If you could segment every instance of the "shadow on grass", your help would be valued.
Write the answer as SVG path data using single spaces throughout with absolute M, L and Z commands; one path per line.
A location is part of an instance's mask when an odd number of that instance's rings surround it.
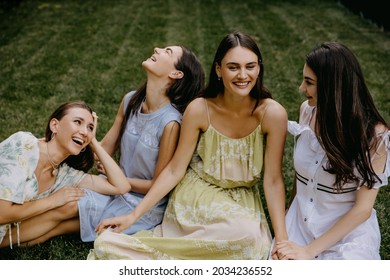
M 23 0 L 0 0 L 0 10 L 7 11 L 11 10 L 16 7 L 19 6 L 22 1 Z
M 87 243 L 82 242 L 78 234 L 72 235 L 65 235 L 54 238 L 42 244 L 29 247 L 17 247 L 17 244 L 13 249 L 7 248 L 0 249 L 0 260 L 86 260 L 89 250 L 93 248 L 93 242 Z

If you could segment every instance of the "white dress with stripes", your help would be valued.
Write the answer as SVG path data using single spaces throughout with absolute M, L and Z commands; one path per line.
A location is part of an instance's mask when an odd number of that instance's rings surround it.
M 294 158 L 294 165 L 296 173 L 296 181 L 297 193 L 286 215 L 286 223 L 289 240 L 305 246 L 323 234 L 351 209 L 355 203 L 358 183 L 345 184 L 340 192 L 334 191 L 333 184 L 335 176 L 325 171 L 322 167 L 327 165 L 328 159 L 309 124 L 314 108 L 306 104 L 302 109 L 299 122 L 288 121 L 288 130 L 295 137 Z M 380 259 L 379 253 L 381 237 L 375 209 L 373 209 L 370 218 L 361 224 L 332 247 L 318 255 L 315 259 Z M 378 188 L 388 185 L 388 178 L 390 174 L 390 131 L 380 134 L 381 140 L 381 145 L 385 145 L 387 158 L 384 172 L 378 175 L 382 182 L 377 182 L 373 188 Z

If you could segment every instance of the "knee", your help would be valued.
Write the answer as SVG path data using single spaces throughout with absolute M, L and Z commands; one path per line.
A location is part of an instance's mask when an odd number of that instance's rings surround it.
M 61 220 L 67 219 L 74 218 L 78 216 L 78 203 L 76 202 L 70 202 L 66 204 L 60 207 L 59 207 L 55 210 L 58 216 Z

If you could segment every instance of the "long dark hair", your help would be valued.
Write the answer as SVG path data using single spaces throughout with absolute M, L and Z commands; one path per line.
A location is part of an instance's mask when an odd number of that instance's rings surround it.
M 265 87 L 263 83 L 264 71 L 264 65 L 262 55 L 260 50 L 258 46 L 254 40 L 248 35 L 241 32 L 234 32 L 226 35 L 222 40 L 219 45 L 215 54 L 213 62 L 211 66 L 209 77 L 209 81 L 207 86 L 202 94 L 203 97 L 208 98 L 212 98 L 217 96 L 218 94 L 223 93 L 224 89 L 223 81 L 218 79 L 216 71 L 216 66 L 221 64 L 222 59 L 223 59 L 228 51 L 233 48 L 239 46 L 246 48 L 250 50 L 257 55 L 260 67 L 260 71 L 255 85 L 250 92 L 250 96 L 256 100 L 253 110 L 255 110 L 258 105 L 260 100 L 267 98 L 272 98 L 271 92 Z
M 326 171 L 336 176 L 334 185 L 339 190 L 344 183 L 363 181 L 360 183 L 372 188 L 376 180 L 380 180 L 373 170 L 370 159 L 370 148 L 376 144 L 374 140 L 375 134 L 375 126 L 379 123 L 386 125 L 385 121 L 380 115 L 374 104 L 372 97 L 367 86 L 359 63 L 355 55 L 345 45 L 335 42 L 324 42 L 306 55 L 306 64 L 310 67 L 317 77 L 317 104 L 316 129 L 319 133 L 318 138 L 326 153 L 330 163 L 324 167 Z M 358 178 L 354 172 L 355 167 L 362 178 Z
M 181 46 L 183 54 L 174 65 L 176 69 L 183 72 L 183 77 L 174 81 L 166 90 L 166 94 L 172 104 L 176 107 L 179 112 L 183 114 L 188 104 L 199 95 L 204 86 L 205 74 L 201 62 L 191 50 L 185 47 Z M 145 82 L 132 96 L 126 109 L 124 119 L 121 125 L 120 132 L 116 142 L 116 148 L 119 148 L 121 139 L 128 121 L 131 117 L 137 113 L 146 95 L 146 86 L 147 82 Z
M 89 145 L 85 147 L 85 151 L 81 152 L 77 155 L 71 155 L 67 157 L 64 161 L 59 164 L 65 163 L 69 166 L 75 169 L 80 170 L 87 172 L 91 169 L 94 163 L 94 153 Z M 75 108 L 80 108 L 88 110 L 92 114 L 92 110 L 85 102 L 81 101 L 71 101 L 64 103 L 57 108 L 52 114 L 49 118 L 46 128 L 45 137 L 45 141 L 49 142 L 53 136 L 53 133 L 50 128 L 50 121 L 54 118 L 60 120 L 66 115 L 70 109 Z

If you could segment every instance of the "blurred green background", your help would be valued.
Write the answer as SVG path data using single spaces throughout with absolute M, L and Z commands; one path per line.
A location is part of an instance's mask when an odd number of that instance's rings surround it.
M 38 137 L 43 136 L 47 118 L 60 103 L 76 99 L 83 99 L 99 114 L 98 140 L 102 138 L 112 124 L 124 93 L 139 87 L 146 77 L 140 63 L 152 54 L 154 47 L 178 44 L 188 47 L 194 51 L 203 63 L 207 78 L 215 51 L 221 39 L 230 31 L 242 31 L 252 36 L 260 46 L 264 57 L 265 85 L 273 92 L 273 97 L 285 107 L 291 120 L 297 119 L 299 106 L 304 98 L 297 92 L 301 80 L 305 54 L 316 45 L 324 41 L 340 41 L 349 46 L 358 57 L 375 102 L 384 118 L 390 125 L 390 69 L 390 36 L 381 27 L 351 11 L 337 1 L 327 0 L 275 0 L 271 1 L 261 0 L 209 0 L 116 0 L 108 1 L 86 0 L 49 1 L 29 0 L 8 1 L 0 0 L 0 142 L 18 130 L 30 131 Z M 85 259 L 92 243 L 82 243 L 77 235 L 56 237 L 44 244 L 30 248 L 0 249 L 0 259 Z M 390 220 L 386 214 L 390 206 L 390 192 L 387 186 L 380 190 L 376 204 L 382 235 L 381 255 L 383 259 L 390 259 Z M 288 196 L 291 189 L 294 171 L 292 165 L 293 138 L 289 135 L 286 144 L 284 162 L 284 176 Z

